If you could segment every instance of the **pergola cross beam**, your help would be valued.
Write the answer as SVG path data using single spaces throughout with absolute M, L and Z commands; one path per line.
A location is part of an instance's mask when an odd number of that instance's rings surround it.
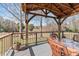
M 31 19 L 32 19 L 37 15 L 33 15 L 31 18 L 30 16 L 30 20 L 29 18 L 28 23 L 32 20 Z
M 49 13 L 47 9 L 46 8 L 44 12 L 44 9 L 42 9 L 43 13 L 47 15 L 48 13 L 49 15 L 50 11 Z
M 68 17 L 67 15 L 66 18 L 65 16 L 61 22 L 61 25 Z
M 28 12 L 28 14 L 36 15 L 37 16 L 41 16 L 51 18 L 56 18 L 58 17 L 48 16 L 41 14 L 36 13 Z

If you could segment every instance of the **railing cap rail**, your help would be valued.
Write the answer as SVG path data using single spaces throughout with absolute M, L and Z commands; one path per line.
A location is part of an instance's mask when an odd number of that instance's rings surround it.
M 0 36 L 0 40 L 1 39 L 13 34 L 14 33 L 7 33 L 7 34 Z

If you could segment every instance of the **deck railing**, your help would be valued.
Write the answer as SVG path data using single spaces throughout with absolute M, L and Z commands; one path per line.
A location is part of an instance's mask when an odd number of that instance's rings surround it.
M 29 32 L 28 35 L 28 45 L 33 45 L 45 42 L 47 41 L 47 39 L 49 36 L 51 32 L 42 32 L 42 35 L 41 32 Z M 26 40 L 25 33 L 22 33 L 15 32 L 13 35 L 13 41 L 15 45 L 17 41 L 18 42 L 19 42 L 23 45 L 27 44 L 26 43 Z M 21 36 L 21 33 L 23 36 L 22 40 L 20 36 Z
M 24 32 L 20 33 L 19 32 L 15 32 L 13 33 L 9 33 L 1 37 L 0 38 L 0 55 L 6 55 L 8 53 L 6 53 L 10 48 L 14 48 L 13 47 L 17 42 L 21 43 L 22 46 L 26 44 L 26 34 Z M 42 32 L 42 35 L 41 32 L 28 32 L 28 46 L 33 45 L 37 45 L 38 44 L 47 42 L 47 39 L 53 31 L 49 31 L 51 32 Z M 66 32 L 62 32 L 61 35 L 62 37 L 64 35 L 66 38 L 73 39 L 73 37 L 76 33 L 77 34 L 79 33 Z M 21 36 L 22 33 L 23 37 L 22 40 L 20 36 Z M 58 32 L 56 31 L 55 31 L 56 33 Z M 62 33 L 63 33 L 63 34 L 62 35 Z
M 61 35 L 66 37 L 64 38 L 72 39 L 73 40 L 75 35 L 78 34 L 79 36 L 79 33 L 77 32 L 63 32 L 63 35 Z
M 7 52 L 11 47 L 12 49 L 13 43 L 13 36 L 12 38 L 13 34 L 11 33 L 9 33 L 0 37 L 0 55 L 7 55 L 9 53 Z

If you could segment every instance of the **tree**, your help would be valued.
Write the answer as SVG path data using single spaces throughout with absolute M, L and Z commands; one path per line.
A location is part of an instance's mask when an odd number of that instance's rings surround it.
M 22 30 L 26 29 L 25 28 L 25 26 L 22 22 Z M 19 23 L 17 23 L 18 29 L 19 32 L 20 27 Z
M 29 31 L 32 31 L 34 29 L 34 25 L 33 24 L 29 24 L 28 27 Z
M 22 27 L 22 23 L 24 16 L 23 18 L 24 14 L 22 12 L 21 8 L 21 4 L 16 4 L 18 3 L 14 4 L 16 3 L 13 3 L 9 4 L 0 4 L 6 11 L 8 11 L 11 16 L 15 18 L 19 21 L 20 21 L 20 25 L 19 32 L 22 32 L 23 31 Z M 21 33 L 21 37 L 22 39 L 22 35 Z M 9 17 L 10 17 L 10 16 L 9 15 Z
M 6 32 L 10 32 L 17 31 L 17 24 L 12 21 L 8 19 L 4 19 L 3 17 L 0 17 L 0 30 Z

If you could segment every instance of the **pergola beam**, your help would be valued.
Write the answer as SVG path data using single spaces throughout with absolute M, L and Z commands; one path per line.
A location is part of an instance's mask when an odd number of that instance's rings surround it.
M 51 13 L 47 11 L 47 10 L 46 8 L 44 12 L 43 8 L 42 10 L 44 14 L 48 14 Z
M 26 29 L 26 46 L 28 46 L 28 14 L 25 13 L 25 17 Z
M 64 18 L 61 22 L 61 24 L 69 17 L 67 16 L 65 17 Z
M 28 21 L 28 23 L 29 23 L 31 19 L 32 19 L 37 15 L 33 15 Z
M 61 39 L 61 20 L 59 18 L 58 23 L 58 36 L 60 42 Z
M 27 13 L 30 14 L 40 16 L 51 18 L 55 18 L 54 19 L 58 17 L 48 16 L 41 14 L 29 12 Z

